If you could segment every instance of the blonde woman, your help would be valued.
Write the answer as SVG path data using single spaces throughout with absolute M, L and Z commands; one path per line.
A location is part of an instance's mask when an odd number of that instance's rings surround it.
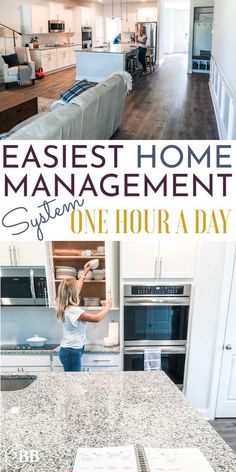
M 87 322 L 91 322 L 93 323 L 100 322 L 108 313 L 112 305 L 112 300 L 107 300 L 105 307 L 96 314 L 92 314 L 85 311 L 79 306 L 80 301 L 79 296 L 85 279 L 87 274 L 90 269 L 89 262 L 84 267 L 84 273 L 78 281 L 73 279 L 61 281 L 58 290 L 57 305 L 56 309 L 58 321 L 63 323 L 63 337 L 60 346 L 59 358 L 64 368 L 64 371 L 77 372 L 81 371 L 81 360 L 86 342 L 86 332 Z
M 139 62 L 141 63 L 143 70 L 144 74 L 145 73 L 147 72 L 146 63 L 147 41 L 146 27 L 142 25 L 140 28 L 140 35 L 138 36 L 136 36 L 136 41 L 139 46 Z

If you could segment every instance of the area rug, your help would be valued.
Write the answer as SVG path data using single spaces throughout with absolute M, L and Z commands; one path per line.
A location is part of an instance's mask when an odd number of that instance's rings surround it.
M 46 98 L 42 97 L 38 97 L 38 113 L 42 112 L 50 108 L 50 106 L 54 101 L 55 103 L 55 99 Z

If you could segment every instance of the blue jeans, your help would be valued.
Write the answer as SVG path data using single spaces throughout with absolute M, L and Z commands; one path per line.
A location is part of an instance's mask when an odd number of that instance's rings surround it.
M 147 48 L 139 47 L 139 61 L 141 64 L 143 68 L 143 70 L 145 73 L 147 69 L 146 68 L 146 56 Z
M 81 370 L 81 358 L 83 354 L 84 350 L 84 347 L 80 349 L 72 348 L 68 348 L 62 347 L 60 348 L 59 357 L 64 369 L 65 372 L 80 372 Z

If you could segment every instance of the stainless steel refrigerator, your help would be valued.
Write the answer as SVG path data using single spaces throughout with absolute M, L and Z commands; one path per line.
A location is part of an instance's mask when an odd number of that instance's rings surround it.
M 145 25 L 147 37 L 147 48 L 153 48 L 154 50 L 154 59 L 156 64 L 157 56 L 157 22 L 139 22 L 137 23 L 136 24 L 136 34 L 140 35 L 140 27 Z

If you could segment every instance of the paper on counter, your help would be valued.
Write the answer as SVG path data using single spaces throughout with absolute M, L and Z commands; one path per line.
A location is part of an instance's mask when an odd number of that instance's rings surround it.
M 150 472 L 213 472 L 212 468 L 204 456 L 199 449 L 195 448 L 178 448 L 174 449 L 166 448 L 145 448 L 146 456 L 149 464 Z
M 79 448 L 76 457 L 73 472 L 137 472 L 137 466 L 135 452 L 134 447 L 130 446 L 121 447 L 89 448 Z

